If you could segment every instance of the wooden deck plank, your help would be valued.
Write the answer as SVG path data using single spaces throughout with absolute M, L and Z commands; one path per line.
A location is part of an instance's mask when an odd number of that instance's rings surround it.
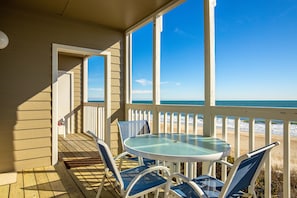
M 40 197 L 53 197 L 54 195 L 54 193 L 52 191 L 47 175 L 45 171 L 44 167 L 39 167 L 41 168 L 33 168 L 36 180 L 37 187 L 39 194 Z
M 23 189 L 24 185 L 23 180 L 23 176 L 22 172 L 18 172 L 17 177 L 17 179 L 16 183 L 11 184 L 10 187 L 10 192 L 9 197 L 24 197 L 24 191 Z
M 68 152 L 70 152 L 75 156 L 79 158 L 89 158 L 91 154 L 89 153 L 93 152 L 93 153 L 97 151 L 93 149 L 90 149 L 85 146 L 84 147 L 84 142 L 87 142 L 87 144 L 91 144 L 93 142 L 92 139 L 87 140 L 85 134 L 83 138 L 78 134 L 74 136 L 68 136 L 68 140 L 66 144 L 62 142 L 66 148 Z M 95 196 L 95 192 L 93 186 L 92 188 L 93 183 L 89 181 L 91 180 L 90 179 L 96 180 L 97 178 L 97 182 L 98 184 L 100 180 L 90 171 L 90 167 L 89 166 L 87 167 L 80 167 L 74 168 L 70 170 L 72 178 L 76 181 L 78 180 L 82 185 L 84 187 L 80 190 L 84 191 L 84 194 L 86 194 L 90 196 Z
M 41 167 L 32 169 L 28 169 L 18 172 L 17 177 L 17 182 L 9 185 L 4 185 L 0 186 L 0 197 L 15 198 L 23 197 L 24 198 L 52 197 L 67 198 L 74 198 L 95 197 L 104 173 L 104 165 L 98 160 L 99 154 L 97 148 L 92 138 L 84 134 L 69 134 L 65 139 L 61 136 L 59 139 L 59 161 L 55 166 Z M 117 195 L 108 183 L 106 183 L 105 188 L 102 192 L 101 197 L 110 198 L 118 197 Z M 83 160 L 87 162 L 79 164 L 68 169 L 66 167 L 63 160 L 71 160 L 76 161 Z M 124 163 L 124 167 L 129 167 L 129 163 Z
M 66 190 L 71 198 L 82 198 L 86 196 L 80 191 L 80 190 L 77 185 L 73 180 L 66 170 L 64 165 L 63 162 L 59 162 L 56 166 L 55 164 L 55 170 L 56 170 L 58 174 L 61 179 L 61 181 L 63 184 Z
M 46 172 L 50 186 L 51 186 L 51 190 L 52 190 L 55 197 L 59 196 L 57 197 L 69 198 L 69 196 L 61 180 L 54 167 L 52 166 L 48 166 L 50 167 L 45 167 Z
M 23 171 L 24 187 L 24 191 L 25 197 L 31 197 L 38 198 L 39 196 L 38 190 L 37 188 L 37 184 L 35 178 L 34 172 L 33 169 L 28 169 Z
M 92 143 L 92 139 L 86 139 L 87 136 L 82 137 L 78 134 L 74 135 L 76 136 L 71 135 L 67 136 L 67 140 L 66 142 L 62 140 L 61 141 L 61 145 L 62 143 L 64 147 L 64 151 L 67 151 L 67 153 L 71 153 L 71 156 L 74 156 L 78 158 L 76 159 L 86 159 L 86 160 L 92 156 L 93 155 L 89 153 L 96 153 L 95 147 L 93 147 L 93 149 L 88 148 L 83 145 L 85 141 L 88 144 Z M 92 187 L 93 183 L 89 181 L 92 179 L 95 180 L 97 179 L 97 184 L 99 185 L 100 180 L 97 178 L 95 176 L 91 171 L 90 173 L 90 167 L 78 167 L 76 168 L 72 168 L 72 169 L 68 171 L 71 176 L 76 183 L 80 183 L 81 189 L 81 191 L 83 191 L 85 195 L 92 197 L 96 195 L 96 194 L 95 188 L 97 191 L 97 188 Z
M 1 197 L 8 197 L 10 188 L 10 185 L 8 184 L 4 185 L 1 185 L 0 188 L 0 193 Z

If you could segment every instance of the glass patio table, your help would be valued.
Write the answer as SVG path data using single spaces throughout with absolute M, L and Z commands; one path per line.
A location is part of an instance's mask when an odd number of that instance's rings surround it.
M 126 139 L 124 142 L 124 146 L 127 151 L 132 154 L 146 158 L 157 160 L 167 161 L 172 162 L 192 162 L 211 161 L 218 160 L 224 157 L 228 156 L 231 148 L 230 144 L 220 139 L 212 137 L 207 137 L 199 135 L 188 134 L 166 133 L 154 135 L 152 134 L 140 135 Z

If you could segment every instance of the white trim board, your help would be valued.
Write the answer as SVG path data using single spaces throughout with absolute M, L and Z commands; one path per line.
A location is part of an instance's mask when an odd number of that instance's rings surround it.
M 106 111 L 105 112 L 106 120 L 105 127 L 106 125 L 105 136 L 105 141 L 109 144 L 110 139 L 109 134 L 110 136 L 110 111 L 111 113 L 110 106 L 110 101 L 111 87 L 110 83 L 111 65 L 111 53 L 106 51 L 99 50 L 79 47 L 59 44 L 52 43 L 52 48 L 52 166 L 58 162 L 58 136 L 57 131 L 58 113 L 57 109 L 58 103 L 58 63 L 58 56 L 60 52 L 71 54 L 81 55 L 88 56 L 105 56 L 105 64 L 106 62 L 105 69 L 105 107 Z M 83 66 L 84 69 L 88 67 Z M 86 61 L 83 62 L 86 63 Z

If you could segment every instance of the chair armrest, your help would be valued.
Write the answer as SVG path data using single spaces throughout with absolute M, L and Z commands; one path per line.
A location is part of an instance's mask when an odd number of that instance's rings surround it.
M 214 163 L 219 163 L 225 165 L 229 166 L 227 167 L 231 167 L 234 165 L 224 160 L 214 160 L 216 161 L 211 161 L 209 166 L 208 169 L 208 175 L 212 174 L 211 173 L 211 170 Z
M 134 186 L 141 178 L 147 174 L 152 172 L 161 171 L 163 175 L 165 172 L 168 176 L 170 175 L 170 171 L 169 168 L 168 168 L 164 166 L 153 166 L 151 167 L 150 167 L 146 169 L 141 172 L 135 177 L 133 178 L 131 182 L 127 188 L 127 195 L 129 194 L 131 190 Z
M 188 183 L 190 182 L 190 179 L 187 177 L 179 173 L 172 173 L 169 177 L 166 184 L 165 190 L 164 194 L 165 193 L 164 197 L 167 198 L 169 195 L 170 188 L 172 184 L 173 179 L 175 178 L 177 182 L 178 185 L 179 183 L 180 185 L 181 181 Z
M 199 196 L 199 197 L 206 198 L 206 197 L 203 190 L 194 182 L 187 177 L 179 173 L 175 173 L 171 175 L 170 176 L 168 179 L 165 190 L 165 197 L 168 197 L 169 195 L 169 193 L 173 177 L 174 179 L 175 177 L 180 185 L 181 181 L 190 185 L 193 189 Z
M 122 158 L 126 157 L 126 156 L 130 154 L 126 151 L 125 151 L 121 153 L 114 158 L 115 161 Z
M 171 181 L 175 178 L 177 181 L 177 183 L 182 183 L 180 181 L 186 182 L 190 182 L 190 179 L 184 175 L 180 173 L 173 173 L 173 175 L 172 173 L 168 179 L 170 181 Z
M 216 162 L 229 166 L 227 167 L 233 167 L 233 164 L 232 164 L 228 162 L 223 160 L 220 160 Z
M 191 181 L 188 183 L 199 196 L 199 197 L 203 198 L 207 198 L 207 197 L 204 192 L 194 181 Z

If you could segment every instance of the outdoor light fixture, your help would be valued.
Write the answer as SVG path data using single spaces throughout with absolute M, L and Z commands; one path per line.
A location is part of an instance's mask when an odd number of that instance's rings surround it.
M 0 30 L 0 49 L 4 49 L 6 46 L 7 48 L 7 46 L 9 42 L 8 36 L 3 32 Z

